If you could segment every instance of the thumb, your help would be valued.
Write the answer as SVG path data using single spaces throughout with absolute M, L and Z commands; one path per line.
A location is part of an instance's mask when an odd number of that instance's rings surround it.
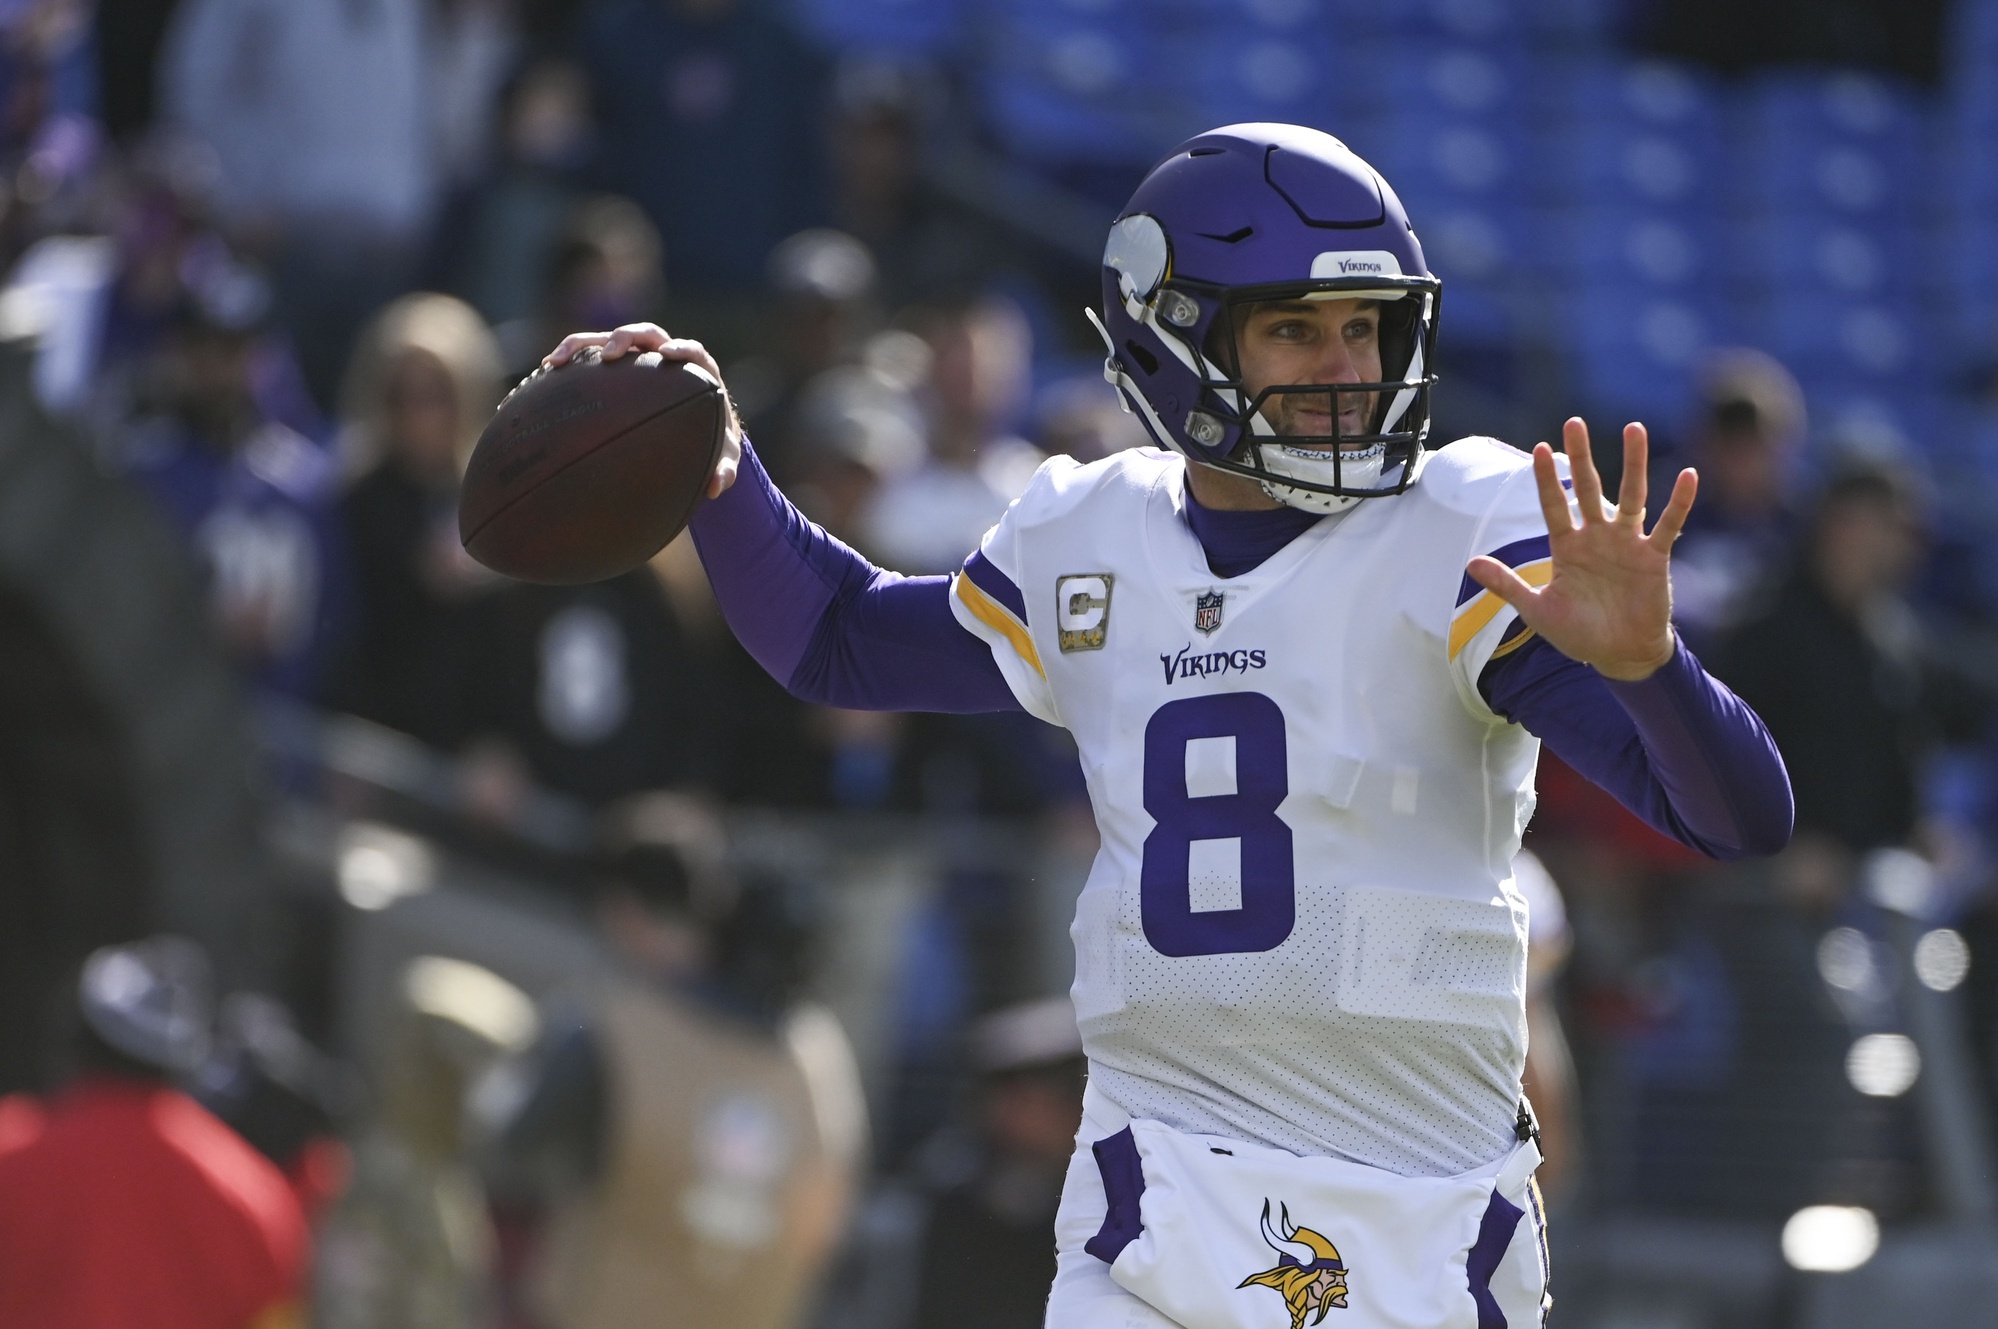
M 1488 556 L 1481 555 L 1471 560 L 1467 567 L 1467 574 L 1482 587 L 1498 596 L 1517 611 L 1525 620 L 1541 594 L 1504 563 Z
M 711 499 L 718 497 L 732 487 L 738 477 L 742 452 L 740 444 L 736 439 L 732 438 L 725 442 L 722 455 L 718 458 L 707 487 L 707 497 Z

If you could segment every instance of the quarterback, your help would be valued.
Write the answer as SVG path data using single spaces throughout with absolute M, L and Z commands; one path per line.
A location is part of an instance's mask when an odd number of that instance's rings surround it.
M 1441 287 L 1387 182 L 1332 136 L 1290 125 L 1231 125 L 1186 142 L 1150 172 L 1110 231 L 1103 264 L 1105 374 L 1159 445 L 1087 465 L 1053 457 L 953 577 L 905 578 L 876 567 L 811 524 L 773 487 L 746 441 L 731 442 L 691 528 L 724 612 L 747 649 L 797 695 L 838 707 L 956 711 L 1023 709 L 1074 734 L 1102 840 L 1077 908 L 1075 1003 L 1091 1068 L 1084 1122 L 1058 1214 L 1050 1329 L 1292 1326 L 1491 1329 L 1540 1323 L 1548 1300 L 1535 1133 L 1520 1087 L 1525 1048 L 1525 908 L 1511 878 L 1542 742 L 1661 831 L 1716 858 L 1774 852 L 1791 832 L 1790 784 L 1762 723 L 1692 658 L 1670 626 L 1669 551 L 1695 498 L 1696 476 L 1685 471 L 1647 531 L 1646 434 L 1626 428 L 1622 494 L 1606 500 L 1579 419 L 1564 428 L 1564 458 L 1473 437 L 1431 448 L 1427 438 Z M 650 348 L 716 368 L 700 345 L 638 325 L 568 338 L 549 358 Z

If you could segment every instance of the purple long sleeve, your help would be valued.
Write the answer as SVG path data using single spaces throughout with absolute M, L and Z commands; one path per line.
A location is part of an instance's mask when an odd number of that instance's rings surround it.
M 948 577 L 907 578 L 881 569 L 807 520 L 775 487 L 747 445 L 740 476 L 729 492 L 699 509 L 690 528 L 725 616 L 746 649 L 796 696 L 846 708 L 973 712 L 1021 710 L 985 644 L 958 624 L 950 608 Z M 1786 769 L 1760 718 L 1705 670 L 1682 643 L 1670 664 L 1640 683 L 1613 683 L 1537 638 L 1486 667 L 1479 686 L 1494 711 L 1526 727 L 1566 762 L 1661 832 L 1718 859 L 1772 853 L 1788 841 L 1794 812 Z M 1211 558 L 1240 575 L 1311 524 L 1285 510 L 1250 521 L 1193 523 Z
M 968 713 L 1021 709 L 984 643 L 958 625 L 950 607 L 947 576 L 908 578 L 882 570 L 808 520 L 778 491 L 746 442 L 740 473 L 730 491 L 698 508 L 689 528 L 725 617 L 743 646 L 770 674 L 803 700 L 848 708 Z
M 1537 638 L 1486 668 L 1479 686 L 1494 711 L 1524 726 L 1574 769 L 1610 793 L 1653 828 L 1714 858 L 1730 859 L 1773 853 L 1789 841 L 1795 814 L 1786 767 L 1768 731 L 1751 709 L 1704 669 L 1682 641 L 1669 664 L 1641 682 L 1610 681 Z

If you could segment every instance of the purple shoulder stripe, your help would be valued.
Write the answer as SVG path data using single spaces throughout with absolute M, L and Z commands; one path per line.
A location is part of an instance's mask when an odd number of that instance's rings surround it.
M 981 591 L 1008 610 L 1024 624 L 1027 620 L 1024 598 L 1018 586 L 979 551 L 975 550 L 964 563 L 963 572 Z
M 1515 569 L 1523 565 L 1550 557 L 1550 544 L 1548 536 L 1542 535 L 1515 541 L 1490 552 L 1489 556 Z M 1456 603 L 1461 607 L 1484 589 L 1466 573 L 1462 578 Z

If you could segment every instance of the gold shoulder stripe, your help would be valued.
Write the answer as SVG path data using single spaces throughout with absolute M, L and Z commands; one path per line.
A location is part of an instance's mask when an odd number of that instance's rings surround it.
M 1025 626 L 1006 609 L 988 596 L 968 577 L 960 573 L 955 578 L 955 594 L 976 618 L 1004 636 L 1020 656 L 1045 679 L 1045 672 L 1033 642 Z
M 1448 656 L 1454 660 L 1476 635 L 1507 607 L 1504 600 L 1488 590 L 1481 592 L 1457 611 L 1449 633 Z M 1529 585 L 1543 587 L 1550 583 L 1554 572 L 1551 560 L 1543 559 L 1513 569 Z

